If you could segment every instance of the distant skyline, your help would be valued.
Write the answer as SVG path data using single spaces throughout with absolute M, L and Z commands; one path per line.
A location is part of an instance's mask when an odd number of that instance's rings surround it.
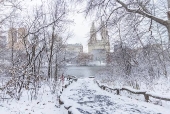
M 81 43 L 83 46 L 83 51 L 86 52 L 87 52 L 88 48 L 87 46 L 89 37 L 90 27 L 91 29 L 91 24 L 93 20 L 89 17 L 86 19 L 84 15 L 84 13 L 79 13 L 79 11 L 84 9 L 85 7 L 85 1 L 84 3 L 78 4 L 74 4 L 67 6 L 70 8 L 70 12 L 68 16 L 70 20 L 74 21 L 74 23 L 69 25 L 68 24 L 68 29 L 69 27 L 71 32 L 72 31 L 73 36 L 69 39 L 68 39 L 67 43 L 70 44 Z M 21 2 L 26 3 L 28 7 L 24 7 L 28 10 L 32 10 L 33 7 L 40 6 L 42 3 L 42 1 L 46 2 L 46 0 L 25 0 Z M 49 3 L 50 0 L 48 0 Z
M 70 19 L 74 21 L 74 24 L 70 25 L 70 28 L 73 32 L 73 36 L 67 41 L 69 45 L 70 44 L 74 44 L 79 43 L 83 45 L 83 50 L 84 52 L 88 52 L 88 41 L 90 38 L 90 29 L 92 25 L 92 21 L 93 22 L 95 17 L 91 16 L 87 16 L 86 18 L 84 13 L 80 13 L 76 12 L 77 13 L 71 13 Z M 101 33 L 97 33 L 97 38 L 98 40 L 102 38 L 100 36 L 99 34 Z M 99 24 L 96 21 L 95 24 L 96 30 Z M 75 9 L 77 10 L 75 11 L 79 11 L 80 9 Z M 79 7 L 78 5 L 77 7 Z M 82 9 L 81 7 L 81 11 Z
M 85 17 L 85 13 L 80 13 L 80 11 L 84 10 L 85 6 L 85 3 L 80 3 L 82 4 L 72 5 L 70 9 L 73 10 L 70 12 L 72 12 L 69 17 L 70 19 L 74 21 L 74 24 L 70 25 L 70 28 L 72 32 L 73 30 L 73 35 L 68 41 L 69 44 L 81 43 L 83 46 L 83 50 L 84 52 L 88 52 L 88 41 L 90 36 L 90 32 L 91 24 L 93 20 L 92 17 Z
M 72 37 L 66 42 L 69 44 L 81 43 L 83 46 L 83 51 L 86 52 L 87 52 L 88 48 L 89 33 L 90 31 L 91 25 L 94 19 L 94 16 L 93 18 L 89 16 L 86 19 L 84 13 L 79 13 L 77 12 L 82 12 L 85 7 L 85 2 L 84 2 L 80 4 L 76 4 L 72 3 L 68 4 L 68 8 L 69 7 L 71 12 L 68 16 L 70 20 L 74 21 L 74 24 L 72 24 L 68 25 L 68 29 L 69 27 L 71 32 L 72 30 Z M 21 1 L 22 10 L 19 10 L 18 17 L 22 18 L 26 15 L 30 15 L 31 17 L 33 10 L 34 12 L 35 7 L 40 6 L 41 6 L 43 2 L 43 6 L 46 11 L 47 4 L 48 6 L 47 2 L 53 1 L 54 2 L 53 0 L 18 0 Z M 114 30 L 110 31 L 109 30 L 110 38 L 110 42 L 116 41 L 118 39 L 116 35 L 116 34 L 110 33 L 115 31 Z M 164 5 L 166 5 L 166 1 L 165 4 L 161 4 L 161 3 L 156 4 L 157 8 L 159 5 L 163 5 L 162 6 L 161 8 L 166 9 L 163 6 Z M 10 10 L 6 8 L 4 11 L 4 13 L 6 13 L 10 11 Z M 96 28 L 99 23 L 97 22 L 95 22 Z M 162 17 L 162 13 L 161 15 L 160 13 L 157 17 Z M 166 13 L 164 10 L 162 12 L 163 14 Z M 100 39 L 99 35 L 97 35 L 97 38 Z M 7 29 L 7 27 L 4 27 L 4 29 Z M 16 23 L 17 27 L 18 26 L 17 24 L 19 23 Z M 166 15 L 164 15 L 166 19 Z M 142 28 L 146 28 L 145 26 Z M 158 0 L 154 0 L 156 1 Z M 16 21 L 18 21 L 17 19 Z M 165 42 L 167 42 L 166 40 Z M 27 17 L 26 18 L 27 20 Z
M 88 52 L 88 41 L 90 37 L 90 31 L 91 25 L 94 19 L 94 17 L 92 20 L 92 16 L 87 16 L 89 17 L 85 18 L 85 14 L 82 12 L 83 13 L 78 13 L 83 10 L 84 10 L 86 3 L 85 5 L 85 2 L 80 4 L 74 5 L 76 4 L 70 5 L 69 3 L 70 12 L 68 16 L 70 20 L 74 21 L 74 23 L 69 25 L 68 26 L 68 27 L 72 33 L 72 37 L 68 39 L 67 43 L 70 44 L 74 44 L 79 43 L 83 45 L 83 50 L 84 52 Z M 26 16 L 31 16 L 35 8 L 40 6 L 43 5 L 45 7 L 47 7 L 48 4 L 44 4 L 42 3 L 47 2 L 47 3 L 51 0 L 21 0 L 21 5 L 23 9 L 18 11 L 17 13 L 18 17 L 21 17 L 24 21 L 24 18 L 29 18 Z M 96 24 L 97 26 L 97 23 Z
M 77 13 L 71 16 L 72 21 L 73 19 L 75 24 L 74 24 L 69 28 L 73 31 L 73 35 L 69 40 L 68 38 L 68 43 L 70 44 L 81 43 L 83 46 L 83 51 L 86 52 L 87 52 L 88 48 L 87 46 L 89 37 L 89 34 L 91 26 L 91 21 L 85 19 L 84 15 L 81 13 Z

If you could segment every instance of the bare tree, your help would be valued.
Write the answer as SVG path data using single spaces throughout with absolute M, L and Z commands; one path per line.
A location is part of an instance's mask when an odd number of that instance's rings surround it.
M 101 20 L 106 22 L 106 26 L 109 28 L 110 35 L 110 39 L 115 40 L 115 39 L 126 44 L 130 51 L 127 51 L 125 48 L 113 53 L 114 54 L 110 53 L 109 60 L 112 67 L 106 70 L 113 73 L 109 73 L 117 78 L 118 74 L 123 80 L 130 81 L 130 83 L 135 83 L 131 85 L 138 85 L 142 81 L 148 85 L 152 85 L 155 79 L 159 79 L 160 76 L 165 76 L 167 79 L 167 69 L 169 65 L 169 58 L 165 55 L 170 52 L 163 44 L 170 45 L 170 15 L 169 11 L 170 5 L 170 0 L 159 0 L 157 1 L 151 0 L 99 0 L 101 1 L 95 0 L 86 0 L 87 6 L 85 11 L 86 15 L 91 14 L 95 14 L 96 20 Z M 167 43 L 168 40 L 168 44 Z
M 167 13 L 169 16 L 169 11 L 165 10 L 168 9 L 166 6 L 160 7 L 162 6 L 159 7 L 155 4 L 158 4 L 159 1 L 155 2 L 154 0 L 129 0 L 125 1 L 119 0 L 100 0 L 102 1 L 94 0 L 87 0 L 87 6 L 86 11 L 85 9 L 86 14 L 91 14 L 89 13 L 94 12 L 96 15 L 97 19 L 106 21 L 106 25 L 112 27 L 116 25 L 119 23 L 125 27 L 127 31 L 133 30 L 136 35 L 138 34 L 139 38 L 143 33 L 143 37 L 145 32 L 145 35 L 147 31 L 150 32 L 154 31 L 153 30 L 154 23 L 158 23 L 158 24 L 162 25 L 167 28 L 167 32 L 168 34 L 170 33 L 170 29 L 169 18 L 168 18 L 167 19 Z M 147 25 L 144 27 L 148 29 L 146 29 L 141 33 L 141 25 Z M 164 0 L 161 0 L 161 3 L 167 4 L 168 3 L 169 5 L 169 0 L 168 1 Z M 166 15 L 164 12 L 163 14 L 161 10 L 158 10 L 159 8 L 162 9 L 167 12 Z M 130 23 L 125 25 L 124 24 L 124 23 Z M 151 35 L 152 36 L 153 36 L 152 32 Z M 168 20 L 163 20 L 166 19 Z M 170 41 L 170 36 L 169 39 Z
M 51 80 L 55 80 L 55 84 L 58 79 L 58 77 L 63 69 L 65 65 L 65 55 L 64 44 L 68 36 L 65 35 L 63 39 L 62 35 L 66 30 L 66 26 L 70 21 L 66 18 L 68 11 L 66 5 L 67 2 L 64 0 L 58 0 L 56 1 L 49 1 L 49 7 L 37 6 L 34 10 L 34 12 L 25 19 L 21 19 L 13 15 L 13 17 L 10 17 L 11 21 L 11 27 L 12 39 L 11 43 L 12 55 L 12 64 L 11 70 L 12 76 L 10 80 L 6 84 L 4 88 L 10 96 L 19 100 L 23 90 L 26 89 L 33 91 L 32 98 L 37 98 L 38 88 L 41 87 L 41 83 L 44 79 Z M 14 24 L 20 25 L 26 31 L 23 35 L 16 31 L 12 31 L 12 29 L 17 30 L 19 26 L 14 26 Z M 17 40 L 18 43 L 18 35 L 20 36 L 22 48 L 19 50 L 15 49 L 15 44 Z M 16 22 L 18 18 L 19 22 Z M 47 70 L 47 75 L 46 73 Z

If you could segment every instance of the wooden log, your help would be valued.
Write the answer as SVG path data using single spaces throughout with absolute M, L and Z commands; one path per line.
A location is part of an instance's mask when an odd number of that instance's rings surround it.
M 145 94 L 147 92 L 141 91 L 133 91 L 126 88 L 119 89 L 122 90 L 120 91 L 125 90 L 135 94 Z
M 72 112 L 70 111 L 68 111 L 68 114 L 72 114 Z
M 147 93 L 145 94 L 148 95 L 150 97 L 151 97 L 162 100 L 169 101 L 170 101 L 170 98 L 167 98 L 163 96 L 162 97 L 160 96 L 154 95 Z
M 76 82 L 77 82 L 77 79 L 72 79 Z
M 68 110 L 70 108 L 72 107 L 70 106 L 66 107 L 65 105 L 64 108 Z
M 65 87 L 66 89 L 68 85 L 65 85 Z
M 120 89 L 117 89 L 116 92 L 117 95 L 120 95 Z
M 145 94 L 144 93 L 145 101 L 148 102 L 149 100 L 149 95 Z
M 64 104 L 63 100 L 62 102 L 59 96 L 59 103 L 60 105 Z
M 92 77 L 88 77 L 91 78 L 96 78 L 94 76 L 90 76 Z
M 101 89 L 106 90 L 110 90 L 112 93 L 112 91 L 116 91 L 116 94 L 119 95 L 120 95 L 120 91 L 127 91 L 134 94 L 139 94 L 144 95 L 145 101 L 148 102 L 149 102 L 149 97 L 153 97 L 153 98 L 161 100 L 170 101 L 170 98 L 166 96 L 157 95 L 153 93 L 152 95 L 152 93 L 148 93 L 145 91 L 143 91 L 131 89 L 124 87 L 120 89 L 118 88 L 113 89 L 103 85 L 100 86 L 99 82 L 97 81 L 95 81 L 96 83 Z
M 103 90 L 107 89 L 105 88 L 107 87 L 103 86 Z

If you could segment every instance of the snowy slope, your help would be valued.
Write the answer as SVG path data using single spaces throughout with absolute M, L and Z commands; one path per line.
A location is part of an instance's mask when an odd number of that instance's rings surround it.
M 163 114 L 170 114 L 170 110 L 160 106 L 139 101 L 130 99 L 126 97 L 114 95 L 105 91 L 101 90 L 94 82 L 93 79 L 89 79 L 88 78 L 84 79 L 79 79 L 77 83 L 74 83 L 67 88 L 63 93 L 61 97 L 61 100 L 65 103 L 63 104 L 67 107 L 71 106 L 70 111 L 75 112 L 72 114 L 158 114 L 156 113 Z
M 47 84 L 43 84 L 45 85 L 39 90 L 38 95 L 36 100 L 31 100 L 31 97 L 30 92 L 26 91 L 24 91 L 23 95 L 19 101 L 12 99 L 5 101 L 0 101 L 0 114 L 67 114 L 67 112 L 62 105 L 60 108 L 55 106 L 58 105 L 58 101 L 57 96 L 56 94 L 52 94 L 50 88 L 51 87 Z

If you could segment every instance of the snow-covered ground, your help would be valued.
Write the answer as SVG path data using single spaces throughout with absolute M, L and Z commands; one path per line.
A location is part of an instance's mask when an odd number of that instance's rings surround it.
M 151 84 L 147 84 L 142 82 L 141 80 L 140 84 L 140 88 L 137 89 L 133 89 L 133 86 L 128 85 L 128 87 L 122 80 L 121 84 L 119 81 L 121 80 L 117 80 L 113 81 L 111 79 L 110 83 L 109 81 L 103 81 L 100 79 L 96 79 L 100 84 L 101 85 L 102 85 L 112 88 L 112 89 L 117 88 L 121 89 L 122 88 L 128 88 L 129 90 L 136 91 L 144 91 L 148 93 L 148 94 L 152 94 L 152 95 L 164 98 L 168 98 L 169 100 L 170 96 L 170 80 L 166 78 L 160 77 L 162 78 L 160 78 L 156 80 Z M 170 108 L 170 101 L 166 101 L 157 99 L 150 97 L 149 99 L 150 101 L 148 102 L 151 102 L 155 104 L 157 104 L 165 107 Z M 145 101 L 145 99 L 143 95 L 138 95 L 132 94 L 126 91 L 121 91 L 121 95 L 124 96 L 134 99 L 141 100 L 141 101 Z M 124 86 L 125 85 L 127 86 Z
M 52 94 L 51 91 L 50 84 L 44 84 L 40 89 L 38 93 L 37 99 L 35 100 L 31 100 L 31 91 L 24 91 L 24 92 L 20 100 L 18 101 L 13 99 L 2 101 L 0 101 L 0 114 L 67 114 L 67 112 L 64 108 L 63 106 L 59 107 L 58 106 L 58 101 L 57 94 Z
M 64 105 L 59 106 L 58 102 L 59 100 L 57 96 L 57 94 L 52 94 L 51 91 L 52 91 L 51 84 L 47 82 L 48 83 L 43 83 L 42 87 L 41 88 L 40 87 L 38 92 L 37 99 L 31 100 L 31 91 L 24 91 L 22 96 L 20 100 L 18 101 L 13 99 L 2 101 L 1 99 L 0 104 L 0 114 L 68 114 L 68 111 L 63 106 L 67 107 L 72 106 L 69 110 L 73 112 L 73 114 L 159 114 L 169 114 L 170 110 L 164 107 L 144 102 L 127 98 L 128 97 L 114 95 L 105 91 L 101 90 L 94 81 L 93 79 L 87 78 L 82 78 L 75 82 L 74 82 L 64 90 L 61 96 L 61 100 L 64 101 Z M 58 89 L 59 90 L 61 90 L 61 85 L 60 85 Z
M 61 100 L 65 103 L 63 104 L 67 107 L 71 106 L 71 108 L 69 110 L 73 112 L 73 114 L 159 114 L 170 114 L 170 109 L 160 106 L 144 102 L 127 98 L 128 97 L 114 95 L 105 91 L 101 90 L 94 82 L 93 79 L 86 78 L 84 79 L 79 79 L 78 82 L 74 83 L 67 88 L 63 93 L 61 97 Z

